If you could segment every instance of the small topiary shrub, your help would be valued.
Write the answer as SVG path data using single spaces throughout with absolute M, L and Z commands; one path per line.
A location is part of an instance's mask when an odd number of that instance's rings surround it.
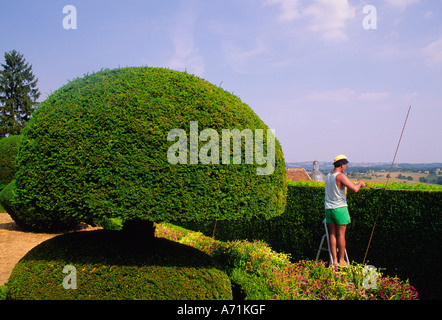
M 8 184 L 14 179 L 15 171 L 15 159 L 18 152 L 18 148 L 21 137 L 21 135 L 10 135 L 12 136 L 5 137 L 0 139 L 0 190 Z
M 39 231 L 53 232 L 52 231 L 73 229 L 77 226 L 79 222 L 76 217 L 61 215 L 55 211 L 50 215 L 35 214 L 35 211 L 30 214 L 28 209 L 20 206 L 16 201 L 15 180 L 12 180 L 0 193 L 0 204 L 16 223 L 24 230 L 40 232 Z
M 264 157 L 269 146 L 268 128 L 250 108 L 237 97 L 208 82 L 189 74 L 160 68 L 132 67 L 98 72 L 72 81 L 49 96 L 38 109 L 24 129 L 17 164 L 16 185 L 17 203 L 39 231 L 53 225 L 46 221 L 54 217 L 58 221 L 94 222 L 121 219 L 122 224 L 135 219 L 154 221 L 182 221 L 248 219 L 258 216 L 269 218 L 283 213 L 286 199 L 286 177 L 285 164 L 280 144 L 275 140 L 274 165 L 263 162 L 260 151 Z M 223 149 L 223 130 L 234 130 L 255 134 L 253 146 L 242 137 L 241 154 L 237 152 L 231 138 L 227 149 Z M 256 130 L 263 130 L 263 143 L 257 146 Z M 269 174 L 257 174 L 258 169 L 268 166 Z M 252 163 L 246 159 L 246 149 L 253 159 Z M 202 132 L 210 128 L 208 137 Z
M 12 203 L 13 194 L 13 190 L 15 187 L 15 180 L 13 180 L 13 181 L 3 188 L 0 193 L 0 204 L 9 215 L 15 220 L 20 220 L 20 219 L 15 213 L 16 210 Z
M 98 230 L 98 231 L 71 233 L 55 237 L 42 243 L 27 253 L 14 268 L 8 282 L 8 299 L 20 300 L 25 299 L 37 300 L 42 299 L 60 300 L 71 299 L 79 300 L 104 299 L 141 299 L 164 300 L 195 299 L 232 299 L 231 283 L 226 274 L 220 270 L 211 257 L 196 249 L 164 239 L 154 238 L 155 245 L 149 250 L 134 251 L 125 238 L 123 232 L 117 231 Z M 69 274 L 61 272 L 66 265 L 75 266 L 77 281 L 77 289 L 64 289 L 63 280 Z

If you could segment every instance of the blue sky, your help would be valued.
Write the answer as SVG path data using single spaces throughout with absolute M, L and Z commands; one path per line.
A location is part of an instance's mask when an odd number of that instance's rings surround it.
M 338 154 L 346 154 L 351 162 L 391 162 L 409 105 L 412 109 L 399 151 L 396 162 L 442 162 L 442 2 L 433 0 L 159 0 L 98 1 L 22 0 L 7 1 L 0 0 L 0 53 L 16 49 L 32 64 L 43 99 L 70 80 L 101 69 L 129 66 L 152 66 L 165 67 L 195 74 L 237 95 L 254 110 L 269 127 L 275 129 L 276 136 L 282 145 L 286 161 L 330 161 Z M 69 15 L 62 10 L 68 4 L 76 7 L 77 29 L 64 30 L 62 21 Z M 365 29 L 362 22 L 370 15 L 362 11 L 369 4 L 376 9 L 376 29 Z

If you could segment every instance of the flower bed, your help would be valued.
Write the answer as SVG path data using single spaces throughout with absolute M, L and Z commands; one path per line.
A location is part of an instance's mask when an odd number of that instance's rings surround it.
M 385 276 L 378 270 L 376 270 L 374 289 L 366 289 L 364 281 L 367 277 L 363 265 L 353 264 L 346 268 L 332 268 L 322 261 L 317 262 L 306 260 L 291 263 L 289 255 L 275 252 L 264 241 L 249 241 L 241 240 L 224 242 L 205 236 L 201 233 L 188 230 L 168 224 L 158 224 L 156 228 L 156 235 L 191 246 L 217 258 L 226 270 L 231 280 L 239 289 L 236 298 L 240 298 L 256 300 L 263 299 L 278 299 L 285 300 L 289 299 L 304 300 L 333 299 L 366 300 L 418 300 L 418 293 L 407 281 L 403 281 L 398 278 Z

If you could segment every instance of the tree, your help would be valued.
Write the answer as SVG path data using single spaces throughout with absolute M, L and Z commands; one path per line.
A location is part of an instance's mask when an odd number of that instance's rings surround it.
M 5 64 L 2 64 L 3 69 L 0 73 L 0 138 L 12 134 L 20 134 L 21 129 L 24 125 L 31 117 L 32 113 L 38 104 L 37 100 L 41 95 L 37 87 L 38 78 L 37 80 L 32 71 L 32 65 L 29 65 L 19 52 L 13 50 L 5 54 Z

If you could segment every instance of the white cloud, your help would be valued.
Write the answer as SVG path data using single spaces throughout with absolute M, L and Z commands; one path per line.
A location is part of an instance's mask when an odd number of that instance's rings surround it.
M 281 10 L 281 12 L 279 18 L 280 21 L 292 21 L 292 20 L 300 18 L 301 16 L 298 0 L 266 0 L 264 4 L 267 5 L 279 5 Z
M 350 89 L 346 88 L 342 89 L 339 89 L 330 91 L 314 92 L 311 93 L 306 96 L 306 100 L 318 102 L 345 102 L 349 101 L 354 98 L 357 94 L 356 92 Z
M 391 6 L 397 8 L 401 10 L 404 10 L 409 6 L 417 3 L 421 1 L 419 0 L 385 0 L 386 3 Z
M 356 100 L 365 101 L 377 101 L 385 99 L 391 96 L 389 92 L 358 92 L 354 90 L 347 88 L 341 88 L 343 89 L 327 90 L 329 91 L 312 92 L 308 94 L 298 101 L 298 103 L 308 102 L 327 103 L 338 103 L 355 102 Z
M 223 52 L 229 64 L 235 72 L 242 73 L 248 73 L 247 68 L 251 65 L 256 65 L 250 62 L 262 53 L 265 52 L 266 48 L 263 42 L 258 39 L 255 44 L 251 46 L 247 47 L 244 45 L 239 45 L 231 41 L 225 41 L 222 45 Z
M 431 66 L 437 65 L 442 63 L 442 38 L 439 39 L 429 44 L 425 47 L 424 47 L 422 51 L 424 56 L 426 59 L 428 65 Z
M 389 43 L 385 43 L 387 44 L 382 44 L 378 46 L 374 52 L 372 54 L 373 56 L 382 60 L 397 60 L 398 58 L 402 58 L 405 54 L 404 50 L 398 47 L 397 45 Z
M 417 92 L 409 92 L 411 93 L 407 93 L 403 94 L 401 98 L 403 98 L 403 99 L 408 101 L 416 99 L 419 95 Z
M 382 100 L 387 98 L 391 95 L 387 92 L 365 92 L 367 93 L 362 93 L 357 97 L 361 100 L 367 101 L 371 101 Z
M 195 44 L 194 34 L 195 30 L 195 24 L 198 18 L 198 13 L 194 1 L 185 2 L 185 8 L 178 13 L 172 25 L 171 32 L 171 37 L 174 47 L 174 53 L 168 62 L 168 68 L 180 70 L 186 70 L 191 73 L 201 76 L 204 74 L 205 69 L 205 65 L 203 57 L 200 53 L 197 46 Z
M 424 18 L 425 19 L 427 19 L 428 20 L 433 18 L 434 14 L 432 11 L 427 11 L 426 13 L 425 11 Z
M 306 26 L 308 30 L 319 34 L 324 40 L 332 42 L 341 42 L 347 40 L 348 38 L 345 30 L 348 22 L 355 18 L 355 8 L 349 4 L 348 0 L 315 0 L 309 3 L 312 3 L 302 9 L 297 0 L 266 0 L 264 4 L 267 5 L 279 5 L 280 9 L 279 21 L 289 22 L 295 20 L 303 19 L 307 20 Z
M 355 17 L 355 8 L 350 5 L 347 0 L 318 0 L 304 10 L 304 15 L 312 19 L 308 29 L 321 34 L 324 40 L 335 42 L 339 42 L 347 40 L 347 36 L 345 31 L 346 23 Z

